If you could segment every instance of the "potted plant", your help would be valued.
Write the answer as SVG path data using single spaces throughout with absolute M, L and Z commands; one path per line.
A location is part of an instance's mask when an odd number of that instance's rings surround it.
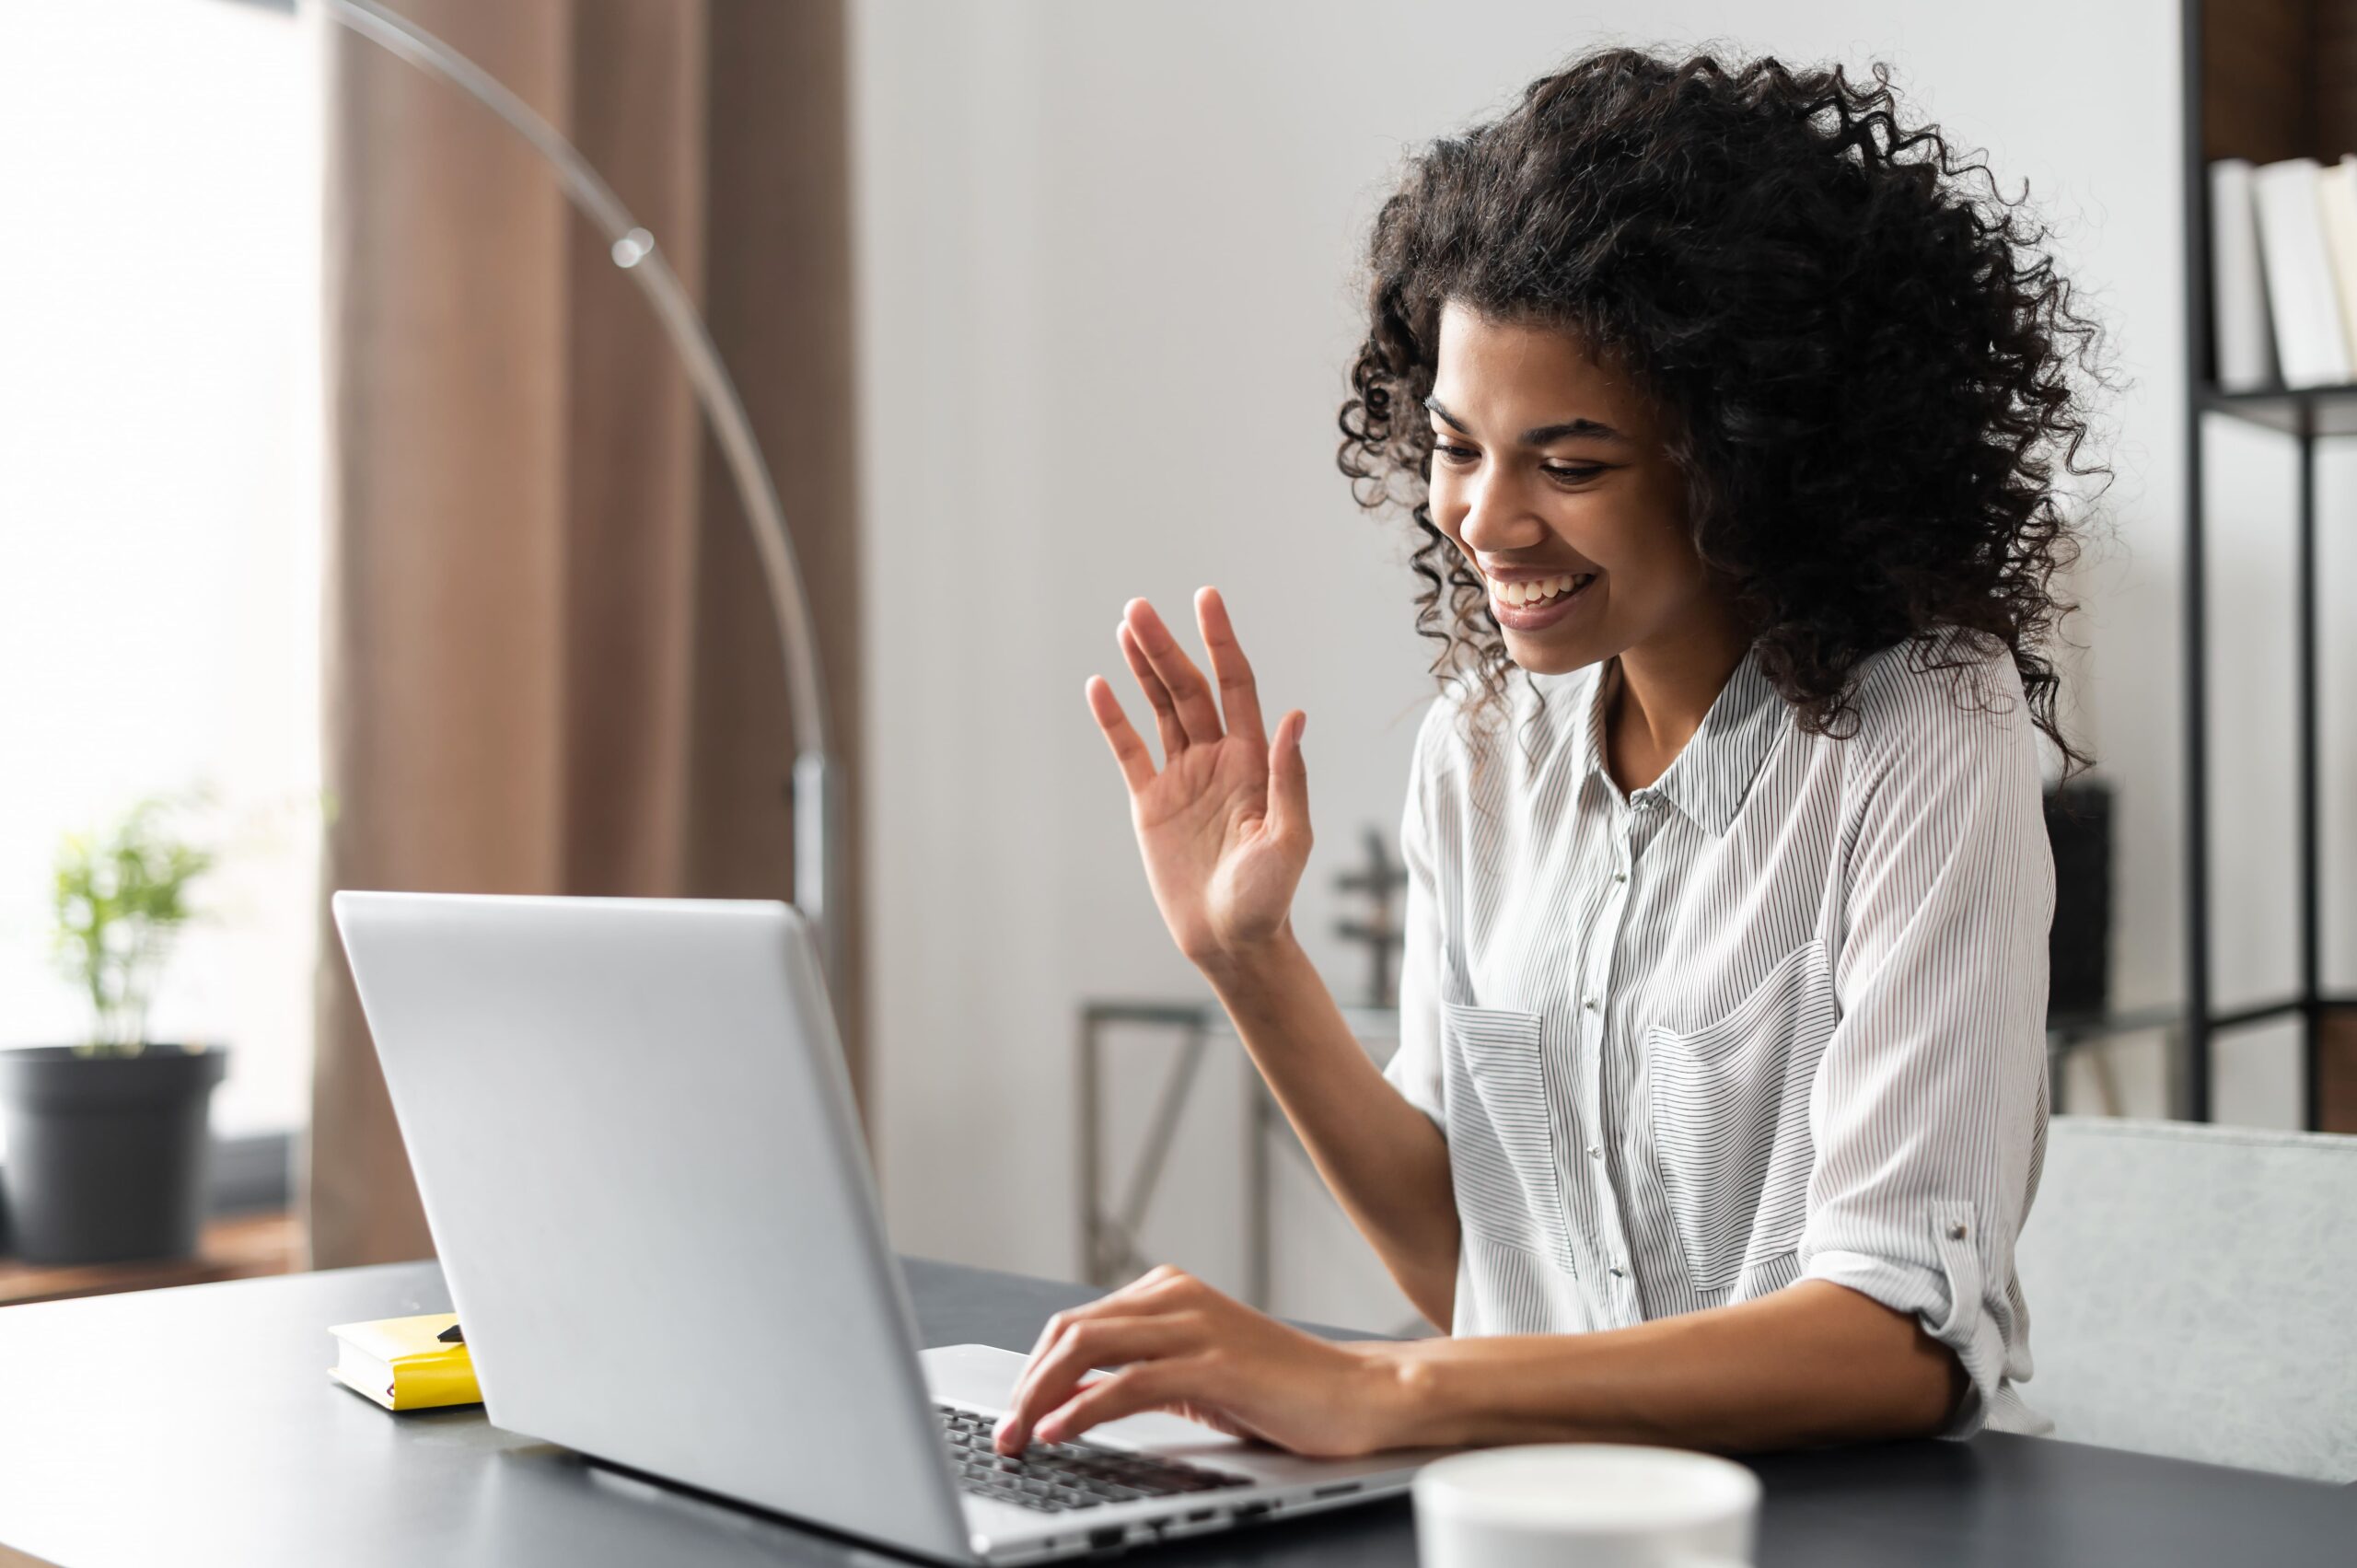
M 60 965 L 90 1000 L 95 1020 L 90 1037 L 80 1044 L 0 1050 L 0 1123 L 6 1137 L 4 1177 L 12 1249 L 29 1262 L 73 1263 L 180 1257 L 192 1252 L 203 1215 L 210 1094 L 226 1072 L 227 1051 L 216 1047 L 159 1043 L 147 1040 L 146 1011 L 174 939 L 190 919 L 189 888 L 215 863 L 212 853 L 180 837 L 167 805 L 151 799 L 135 806 L 106 834 L 69 833 L 59 847 L 53 892 L 54 935 Z

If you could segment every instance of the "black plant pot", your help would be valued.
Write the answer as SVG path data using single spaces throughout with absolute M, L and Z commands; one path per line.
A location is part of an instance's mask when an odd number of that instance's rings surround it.
M 0 1127 L 6 1128 L 5 1177 L 8 1249 L 31 1263 L 81 1263 L 185 1257 L 194 1249 L 204 1204 L 210 1093 L 226 1074 L 227 1051 L 224 1049 L 151 1044 L 136 1055 L 79 1054 L 71 1046 L 0 1050 Z

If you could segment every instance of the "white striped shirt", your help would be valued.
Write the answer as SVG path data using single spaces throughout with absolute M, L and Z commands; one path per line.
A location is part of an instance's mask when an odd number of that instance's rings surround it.
M 2032 724 L 2009 656 L 1977 664 L 1962 706 L 1945 672 L 1894 648 L 1867 661 L 1853 700 L 1858 726 L 1846 739 L 1803 733 L 1747 651 L 1687 747 L 1652 785 L 1622 795 L 1603 764 L 1604 665 L 1510 683 L 1511 726 L 1494 731 L 1477 760 L 1450 694 L 1434 703 L 1421 729 L 1401 838 L 1410 876 L 1399 1048 L 1386 1074 L 1445 1132 L 1463 1232 L 1452 1327 L 1458 1335 L 1588 1331 L 1755 1298 L 1807 1277 L 1834 1281 L 1919 1320 L 1958 1355 L 1972 1385 L 1949 1432 L 2049 1427 L 2012 1392 L 2030 1374 L 2026 1314 L 2012 1260 L 2041 1166 L 2048 1108 L 2043 1026 L 2053 881 Z

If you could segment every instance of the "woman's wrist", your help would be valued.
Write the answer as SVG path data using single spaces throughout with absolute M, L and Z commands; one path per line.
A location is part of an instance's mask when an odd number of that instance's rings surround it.
M 1285 983 L 1294 969 L 1305 958 L 1288 918 L 1267 935 L 1194 958 L 1198 970 L 1224 1000 L 1260 995 Z
M 1444 1366 L 1433 1353 L 1435 1342 L 1374 1342 L 1351 1346 L 1363 1359 L 1365 1375 L 1364 1403 L 1371 1450 L 1456 1446 L 1466 1443 L 1462 1420 L 1448 1401 Z

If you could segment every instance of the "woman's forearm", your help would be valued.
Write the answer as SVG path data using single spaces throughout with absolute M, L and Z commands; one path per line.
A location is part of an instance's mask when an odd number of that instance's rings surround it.
M 1261 953 L 1204 969 L 1248 1051 L 1326 1182 L 1417 1309 L 1444 1330 L 1451 1320 L 1459 1239 L 1446 1142 L 1434 1123 L 1384 1078 L 1350 1029 L 1322 980 L 1289 932 Z
M 1822 1281 L 1805 1281 L 1756 1301 L 1594 1333 L 1457 1339 L 1361 1347 L 1380 1370 L 1387 1446 L 1453 1446 L 1561 1441 L 1635 1441 L 1736 1452 L 1936 1434 L 1944 1427 L 1966 1387 L 1961 1365 L 1915 1320 L 1845 1287 Z

